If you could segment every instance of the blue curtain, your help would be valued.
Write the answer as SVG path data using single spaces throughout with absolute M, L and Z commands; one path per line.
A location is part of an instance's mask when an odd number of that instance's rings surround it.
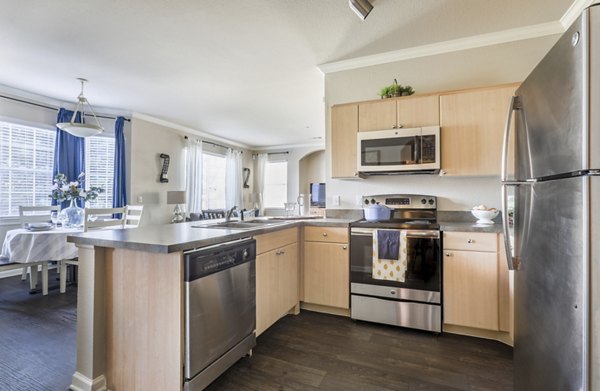
M 59 173 L 65 174 L 68 180 L 72 181 L 76 180 L 79 174 L 85 171 L 85 139 L 74 136 L 56 127 L 56 136 L 54 152 L 53 178 Z M 57 118 L 57 123 L 70 121 L 74 112 L 60 107 Z M 78 111 L 75 122 L 81 122 L 81 113 Z M 62 208 L 68 207 L 70 202 L 66 201 L 61 204 Z M 57 201 L 53 200 L 52 203 L 57 205 Z M 83 207 L 83 201 L 78 206 Z
M 124 123 L 125 119 L 122 117 L 117 117 L 115 125 L 115 140 L 114 159 L 113 194 L 113 207 L 122 207 L 127 205 L 126 176 L 125 140 L 124 135 Z

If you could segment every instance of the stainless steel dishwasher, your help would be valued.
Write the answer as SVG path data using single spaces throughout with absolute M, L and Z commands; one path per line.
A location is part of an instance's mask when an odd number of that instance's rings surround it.
M 254 239 L 241 239 L 184 253 L 185 317 L 185 347 L 184 390 L 191 391 L 202 390 L 242 357 L 250 352 L 255 345 L 256 306 L 255 289 L 256 268 L 255 264 L 256 250 L 256 243 Z

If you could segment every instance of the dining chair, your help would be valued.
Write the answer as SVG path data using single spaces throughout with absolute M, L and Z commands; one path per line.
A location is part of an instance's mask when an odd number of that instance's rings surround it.
M 126 205 L 127 210 L 125 224 L 125 228 L 137 228 L 140 224 L 143 213 L 144 205 Z
M 19 206 L 19 217 L 21 228 L 25 229 L 29 223 L 51 222 L 52 211 L 53 212 L 59 213 L 61 208 L 60 205 L 49 205 L 45 206 Z M 30 264 L 22 268 L 21 280 L 26 280 L 28 271 L 29 269 L 30 281 L 30 288 L 33 290 L 37 284 L 37 276 L 38 266 L 42 265 L 42 289 L 43 295 L 46 295 L 48 291 L 48 271 L 49 261 L 43 261 Z M 18 266 L 13 268 L 18 269 Z
M 225 217 L 225 210 L 219 209 L 209 209 L 205 210 L 202 210 L 202 219 L 205 220 L 216 219 Z
M 83 229 L 86 233 L 91 230 L 113 228 L 113 229 L 124 228 L 127 215 L 127 207 L 122 207 L 118 208 L 84 208 L 84 225 Z M 60 292 L 63 293 L 66 291 L 66 283 L 67 265 L 78 265 L 78 258 L 74 259 L 62 260 L 60 263 Z M 120 215 L 120 218 L 114 218 L 113 215 Z

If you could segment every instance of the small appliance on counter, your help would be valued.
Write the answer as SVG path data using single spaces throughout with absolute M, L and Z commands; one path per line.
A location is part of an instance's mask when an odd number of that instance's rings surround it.
M 442 263 L 440 230 L 437 221 L 437 200 L 435 196 L 391 194 L 390 195 L 363 196 L 363 204 L 368 205 L 365 209 L 365 217 L 378 217 L 374 219 L 366 218 L 350 224 L 351 230 L 351 251 L 350 260 L 351 319 L 363 320 L 442 333 Z M 385 208 L 387 212 L 379 212 Z

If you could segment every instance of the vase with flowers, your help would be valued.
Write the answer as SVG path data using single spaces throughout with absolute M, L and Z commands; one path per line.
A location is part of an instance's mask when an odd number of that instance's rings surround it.
M 65 174 L 59 173 L 55 176 L 50 197 L 59 202 L 70 201 L 70 206 L 61 210 L 59 217 L 65 227 L 81 227 L 83 224 L 83 209 L 77 205 L 77 201 L 81 200 L 82 202 L 93 200 L 97 198 L 99 194 L 105 191 L 100 187 L 92 186 L 87 190 L 85 190 L 85 175 L 83 172 L 73 181 L 69 181 Z

